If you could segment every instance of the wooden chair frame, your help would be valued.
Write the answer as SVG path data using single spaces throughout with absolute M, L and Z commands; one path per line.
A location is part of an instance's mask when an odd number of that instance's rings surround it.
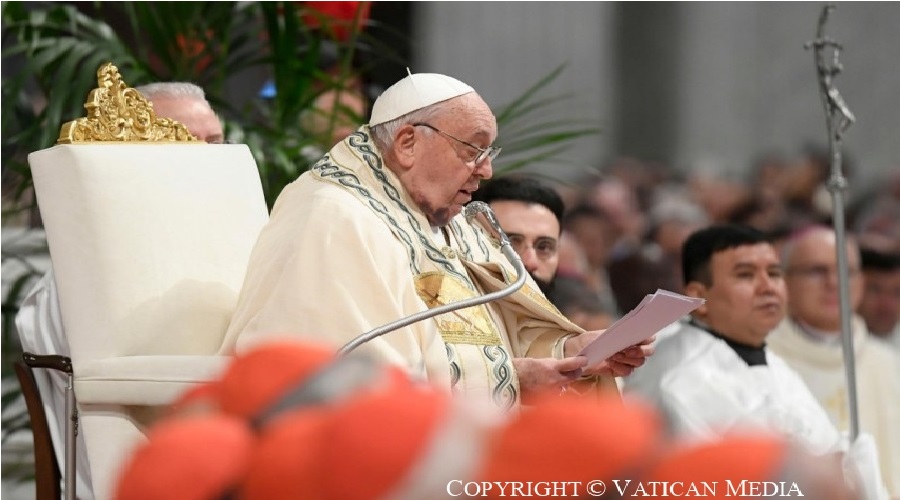
M 65 356 L 53 355 L 37 355 L 25 352 L 21 360 L 14 363 L 14 368 L 23 393 L 33 433 L 35 464 L 36 500 L 54 500 L 62 498 L 69 500 L 75 500 L 75 438 L 77 434 L 77 421 L 78 417 L 73 388 L 73 373 L 71 359 Z M 61 488 L 62 475 L 59 467 L 50 432 L 47 417 L 34 373 L 34 369 L 50 369 L 65 372 L 68 378 L 66 405 L 66 413 L 69 417 L 66 422 L 65 437 L 65 487 Z

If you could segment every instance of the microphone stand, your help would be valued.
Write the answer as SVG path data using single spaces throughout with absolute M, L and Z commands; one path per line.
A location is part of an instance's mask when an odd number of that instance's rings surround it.
M 842 348 L 847 382 L 850 423 L 850 442 L 855 441 L 859 433 L 859 426 L 855 361 L 851 323 L 851 311 L 849 295 L 849 278 L 844 213 L 843 191 L 847 189 L 847 181 L 842 172 L 841 142 L 843 133 L 855 122 L 855 117 L 846 104 L 833 82 L 833 78 L 843 70 L 839 57 L 843 45 L 824 35 L 825 27 L 830 11 L 837 8 L 833 5 L 825 5 L 819 17 L 816 39 L 804 45 L 806 49 L 813 48 L 821 97 L 825 111 L 831 159 L 831 176 L 828 182 L 828 187 L 832 200 L 833 222 L 836 238 L 840 313 L 841 319 Z M 831 64 L 826 63 L 825 52 L 828 47 L 834 51 Z
M 512 264 L 517 274 L 517 279 L 508 287 L 479 297 L 475 297 L 440 306 L 404 317 L 374 329 L 359 336 L 340 348 L 338 356 L 346 355 L 361 345 L 371 340 L 398 329 L 429 318 L 442 314 L 465 308 L 479 305 L 506 297 L 518 291 L 525 283 L 527 274 L 521 259 L 513 249 L 507 236 L 503 231 L 491 209 L 486 203 L 477 201 L 469 203 L 464 209 L 464 215 L 470 225 L 477 218 L 484 229 L 500 242 L 500 250 Z

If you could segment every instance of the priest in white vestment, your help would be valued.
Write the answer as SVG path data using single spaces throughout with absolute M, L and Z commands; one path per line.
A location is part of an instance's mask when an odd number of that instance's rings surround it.
M 239 302 L 225 342 L 239 352 L 261 342 L 287 338 L 320 341 L 338 348 L 365 332 L 411 314 L 504 288 L 516 278 L 513 268 L 481 227 L 471 225 L 459 214 L 481 181 L 492 176 L 492 161 L 501 149 L 492 144 L 497 136 L 496 120 L 487 105 L 470 86 L 442 74 L 412 74 L 388 89 L 375 102 L 370 122 L 346 138 L 281 193 L 253 252 Z M 513 408 L 534 391 L 551 388 L 558 391 L 580 376 L 601 376 L 600 382 L 615 391 L 614 375 L 628 374 L 652 352 L 649 346 L 634 346 L 589 367 L 584 357 L 571 357 L 600 332 L 585 332 L 557 312 L 529 277 L 524 287 L 506 299 L 437 316 L 387 334 L 359 347 L 380 359 L 403 367 L 413 376 L 506 408 Z
M 763 234 L 748 226 L 712 226 L 692 234 L 684 244 L 682 255 L 682 269 L 687 295 L 706 299 L 705 303 L 675 330 L 658 340 L 656 353 L 644 366 L 625 379 L 625 393 L 641 396 L 655 402 L 667 417 L 673 431 L 677 436 L 691 440 L 712 440 L 731 433 L 768 432 L 785 436 L 817 455 L 847 451 L 846 466 L 862 477 L 862 499 L 884 499 L 887 495 L 878 472 L 878 460 L 870 446 L 871 436 L 855 447 L 847 443 L 801 379 L 766 343 L 771 331 L 785 315 L 787 291 L 779 258 L 774 247 Z
M 812 227 L 794 236 L 786 244 L 783 251 L 789 300 L 789 316 L 773 332 L 769 339 L 771 350 L 778 353 L 801 377 L 840 431 L 850 431 L 849 395 L 841 345 L 841 323 L 837 278 L 836 235 L 830 227 Z M 872 435 L 877 445 L 883 480 L 892 496 L 900 498 L 900 359 L 896 352 L 870 335 L 861 317 L 854 315 L 850 323 L 853 336 L 859 422 L 860 431 Z M 851 238 L 847 243 L 847 253 L 851 309 L 857 309 L 862 294 L 863 278 L 860 272 L 860 253 L 856 242 Z

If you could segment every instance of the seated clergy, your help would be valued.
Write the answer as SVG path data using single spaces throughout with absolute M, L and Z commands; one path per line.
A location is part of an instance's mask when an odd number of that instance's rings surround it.
M 693 233 L 683 245 L 682 268 L 686 295 L 706 300 L 677 331 L 661 338 L 656 346 L 656 353 L 641 369 L 625 379 L 624 391 L 651 399 L 665 412 L 676 434 L 693 438 L 712 439 L 728 432 L 747 430 L 773 431 L 787 436 L 819 455 L 839 448 L 840 435 L 798 375 L 780 358 L 767 349 L 766 337 L 785 315 L 786 291 L 778 254 L 765 236 L 752 228 L 740 226 L 714 226 Z

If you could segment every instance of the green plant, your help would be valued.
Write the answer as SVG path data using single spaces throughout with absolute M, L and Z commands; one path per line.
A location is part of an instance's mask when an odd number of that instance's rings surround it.
M 546 90 L 565 69 L 565 64 L 561 64 L 530 87 L 522 94 L 509 103 L 500 107 L 496 113 L 498 124 L 504 138 L 504 148 L 503 161 L 499 162 L 495 174 L 500 176 L 531 164 L 564 158 L 564 153 L 572 141 L 581 137 L 595 135 L 600 132 L 596 126 L 584 120 L 572 119 L 548 120 L 541 118 L 546 112 L 552 110 L 554 106 L 571 97 L 571 95 L 545 96 Z
M 360 29 L 368 3 L 359 1 L 356 15 L 349 19 L 336 19 L 298 2 L 98 2 L 94 18 L 70 4 L 50 4 L 27 10 L 23 4 L 3 3 L 3 59 L 20 57 L 24 68 L 17 77 L 3 81 L 4 102 L 8 96 L 24 96 L 32 85 L 48 104 L 28 117 L 27 102 L 22 102 L 22 116 L 3 113 L 3 171 L 20 177 L 11 195 L 19 202 L 30 184 L 30 174 L 23 158 L 30 152 L 53 145 L 61 123 L 83 115 L 82 105 L 89 91 L 96 86 L 95 70 L 105 62 L 114 62 L 129 85 L 135 86 L 153 81 L 192 81 L 204 88 L 211 103 L 221 113 L 230 137 L 248 143 L 256 158 L 270 205 L 283 186 L 305 170 L 301 151 L 331 146 L 321 142 L 329 133 L 313 132 L 298 119 L 325 93 L 344 91 L 360 69 L 351 64 L 358 47 L 365 45 L 382 59 L 392 58 L 392 51 L 378 44 L 375 27 Z M 269 100 L 257 99 L 255 88 L 240 93 L 228 88 L 259 76 L 270 77 L 278 90 Z M 363 117 L 337 106 L 327 111 L 326 126 L 332 127 L 342 119 L 361 121 Z M 328 66 L 323 59 L 326 46 L 334 52 Z M 106 20 L 118 18 L 121 35 Z

